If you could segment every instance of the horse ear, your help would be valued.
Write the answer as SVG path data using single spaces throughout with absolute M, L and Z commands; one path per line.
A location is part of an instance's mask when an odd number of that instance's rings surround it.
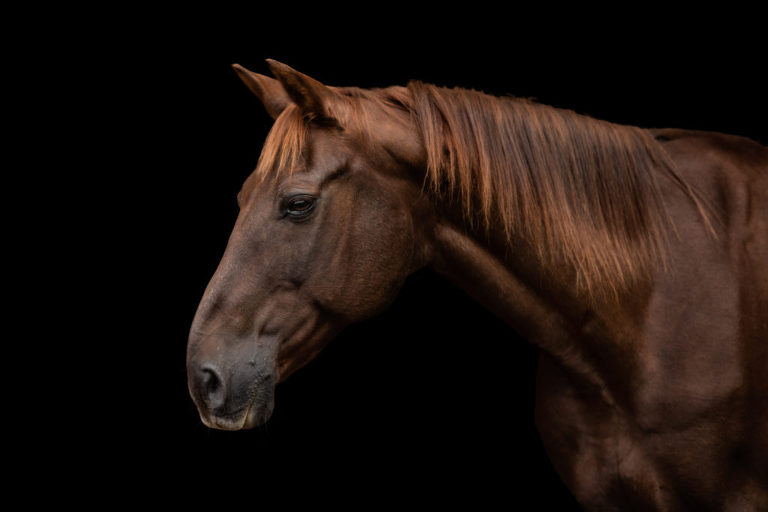
M 308 76 L 303 74 L 284 64 L 271 59 L 266 59 L 275 77 L 279 80 L 290 97 L 302 110 L 306 114 L 318 119 L 328 119 L 329 115 L 325 107 L 336 93 L 331 88 Z
M 290 97 L 283 87 L 280 81 L 260 74 L 255 73 L 237 64 L 231 65 L 245 84 L 262 102 L 267 112 L 273 119 L 277 119 L 280 114 L 292 101 Z

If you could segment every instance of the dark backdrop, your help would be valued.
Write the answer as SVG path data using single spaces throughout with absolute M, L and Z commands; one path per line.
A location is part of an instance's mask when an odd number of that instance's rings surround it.
M 91 303 L 103 327 L 95 336 L 98 368 L 89 378 L 91 405 L 103 419 L 95 428 L 78 422 L 76 428 L 94 450 L 93 474 L 101 484 L 120 484 L 121 496 L 144 499 L 187 497 L 223 500 L 233 495 L 277 498 L 288 505 L 306 497 L 317 503 L 461 504 L 511 506 L 533 499 L 539 509 L 578 510 L 547 459 L 533 423 L 536 351 L 515 333 L 452 286 L 426 270 L 411 277 L 393 306 L 379 317 L 348 328 L 317 359 L 278 387 L 274 416 L 265 427 L 243 432 L 212 431 L 202 425 L 186 389 L 185 340 L 199 299 L 222 254 L 237 213 L 235 195 L 255 164 L 272 121 L 230 68 L 234 61 L 260 73 L 269 73 L 264 58 L 275 58 L 328 84 L 370 87 L 406 84 L 409 79 L 527 97 L 611 121 L 649 127 L 677 127 L 731 132 L 766 142 L 763 62 L 748 12 L 724 19 L 713 17 L 682 25 L 661 12 L 580 19 L 553 13 L 454 12 L 450 20 L 389 11 L 378 5 L 364 12 L 321 18 L 291 6 L 283 13 L 148 12 L 133 17 L 114 34 L 117 13 L 77 40 L 92 79 L 85 86 L 94 110 L 94 139 L 101 147 L 97 169 L 83 178 L 97 192 L 75 207 L 90 221 L 91 237 L 104 242 L 105 265 L 86 263 L 100 291 Z M 133 466 L 127 479 L 115 471 Z

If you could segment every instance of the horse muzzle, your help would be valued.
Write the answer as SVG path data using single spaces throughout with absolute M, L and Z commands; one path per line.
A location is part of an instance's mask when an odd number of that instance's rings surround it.
M 274 393 L 276 382 L 273 369 L 267 368 L 253 360 L 245 359 L 228 366 L 219 362 L 191 360 L 188 369 L 188 384 L 191 395 L 198 409 L 202 421 L 207 427 L 225 430 L 249 429 L 265 424 L 271 416 L 274 406 Z

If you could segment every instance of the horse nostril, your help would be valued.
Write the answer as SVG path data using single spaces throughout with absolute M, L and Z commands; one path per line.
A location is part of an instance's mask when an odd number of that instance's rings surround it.
M 217 371 L 213 368 L 209 366 L 205 366 L 200 369 L 200 376 L 204 398 L 210 409 L 215 409 L 220 407 L 224 402 L 224 388 L 222 380 Z

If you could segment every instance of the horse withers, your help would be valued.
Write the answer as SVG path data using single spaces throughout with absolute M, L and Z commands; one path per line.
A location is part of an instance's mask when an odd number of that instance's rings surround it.
M 393 301 L 407 276 L 424 267 L 435 269 L 517 330 L 540 351 L 536 403 L 536 423 L 554 468 L 582 505 L 589 510 L 768 510 L 768 148 L 742 137 L 681 130 L 649 130 L 614 124 L 521 99 L 492 97 L 476 91 L 442 88 L 419 82 L 376 90 L 327 86 L 280 63 L 269 60 L 274 79 L 235 65 L 235 70 L 275 120 L 256 168 L 238 193 L 239 214 L 222 260 L 203 296 L 191 328 L 187 356 L 189 389 L 206 426 L 242 430 L 266 423 L 274 407 L 274 387 L 313 358 L 346 325 L 378 314 Z

